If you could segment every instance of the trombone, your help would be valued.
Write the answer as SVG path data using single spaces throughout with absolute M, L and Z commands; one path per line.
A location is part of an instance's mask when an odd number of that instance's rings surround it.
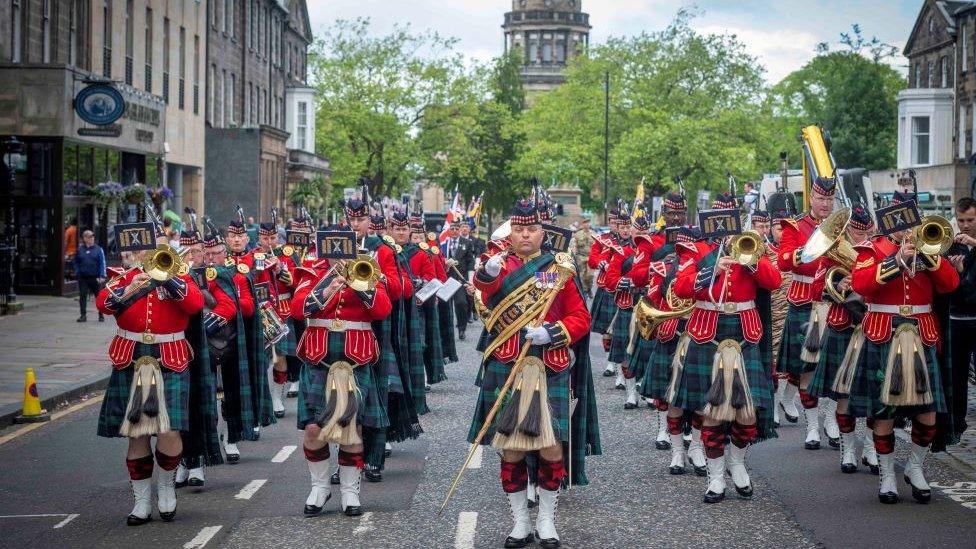
M 917 261 L 919 254 L 930 257 L 943 255 L 951 247 L 954 237 L 950 222 L 944 217 L 936 215 L 924 217 L 920 225 L 916 226 L 904 239 L 915 244 L 915 248 L 909 274 L 914 277 L 917 271 Z
M 739 234 L 732 236 L 729 242 L 729 250 L 728 254 L 723 253 L 725 243 L 724 238 L 718 256 L 720 258 L 727 256 L 735 262 L 745 267 L 754 267 L 767 252 L 763 237 L 757 232 L 753 230 L 747 230 Z M 713 270 L 711 284 L 709 288 L 709 296 L 713 304 L 721 306 L 724 302 L 726 292 L 723 290 L 718 301 L 714 300 L 713 289 L 718 270 L 717 265 Z

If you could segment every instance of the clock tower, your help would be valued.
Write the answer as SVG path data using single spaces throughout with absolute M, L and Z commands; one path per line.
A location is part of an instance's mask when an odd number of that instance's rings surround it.
M 588 47 L 590 26 L 587 13 L 582 12 L 580 0 L 512 0 L 512 11 L 505 14 L 503 27 L 505 52 L 516 49 L 521 50 L 525 63 L 522 73 L 522 82 L 528 94 L 552 90 L 565 81 L 563 73 L 568 61 Z

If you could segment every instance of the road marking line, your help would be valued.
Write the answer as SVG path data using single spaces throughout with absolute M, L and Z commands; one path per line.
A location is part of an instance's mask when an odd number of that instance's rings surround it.
M 53 529 L 60 529 L 79 516 L 79 514 L 70 514 L 63 520 L 57 524 L 53 526 Z
M 63 517 L 72 516 L 69 514 L 57 513 L 55 514 L 28 514 L 6 515 L 0 515 L 0 519 L 9 518 L 31 518 L 54 517 Z
M 235 499 L 248 500 L 267 482 L 267 479 L 257 479 L 251 481 L 241 489 L 239 493 L 235 495 Z
M 483 446 L 479 444 L 476 448 L 471 460 L 468 466 L 468 469 L 480 469 L 482 465 L 483 450 Z
M 198 549 L 204 547 L 222 527 L 220 524 L 216 526 L 210 526 L 202 528 L 193 539 L 183 545 L 183 549 Z
M 474 547 L 474 541 L 477 524 L 478 512 L 461 512 L 459 514 L 454 545 L 455 549 L 469 549 Z
M 271 460 L 271 462 L 276 463 L 281 463 L 287 460 L 290 456 L 298 447 L 294 445 L 288 445 L 290 446 L 285 446 L 280 450 L 277 453 Z
M 371 531 L 375 528 L 372 523 L 373 512 L 365 512 L 361 517 L 359 525 L 354 529 L 353 534 L 358 535 Z
M 78 403 L 55 413 L 51 414 L 51 420 L 47 422 L 30 424 L 6 435 L 0 436 L 0 446 L 34 430 L 50 424 L 64 416 L 68 415 L 96 403 L 100 403 L 104 396 L 100 396 L 89 399 L 83 402 Z

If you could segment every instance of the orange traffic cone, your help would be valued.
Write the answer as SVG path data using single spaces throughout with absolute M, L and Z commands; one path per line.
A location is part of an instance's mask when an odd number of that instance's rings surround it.
M 32 368 L 27 368 L 25 372 L 25 383 L 24 400 L 22 414 L 15 418 L 15 423 L 33 423 L 42 422 L 50 420 L 50 416 L 46 410 L 42 409 L 36 386 L 36 381 L 34 372 Z

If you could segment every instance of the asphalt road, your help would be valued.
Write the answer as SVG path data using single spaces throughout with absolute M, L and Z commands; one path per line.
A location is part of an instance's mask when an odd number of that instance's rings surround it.
M 473 381 L 479 358 L 472 338 L 458 344 L 462 362 L 448 366 L 449 381 L 435 385 L 429 397 L 432 412 L 421 419 L 426 432 L 420 439 L 396 446 L 381 484 L 363 483 L 363 517 L 347 518 L 338 511 L 338 494 L 327 504 L 328 514 L 308 520 L 300 514 L 308 489 L 308 477 L 294 420 L 294 398 L 288 401 L 288 415 L 279 424 L 263 431 L 260 441 L 241 444 L 242 462 L 209 469 L 203 490 L 180 489 L 177 519 L 170 524 L 157 520 L 135 529 L 124 524 L 132 504 L 124 464 L 124 441 L 95 437 L 98 403 L 84 406 L 36 430 L 5 440 L 16 428 L 0 433 L 0 547 L 344 547 L 499 547 L 512 523 L 498 477 L 498 458 L 486 450 L 467 472 L 454 499 L 440 517 L 436 511 L 468 448 L 464 441 L 476 393 Z M 711 507 L 700 503 L 706 479 L 689 474 L 678 478 L 667 474 L 670 452 L 654 450 L 650 409 L 623 411 L 624 394 L 599 374 L 605 353 L 593 342 L 604 456 L 587 459 L 591 486 L 573 489 L 560 497 L 557 524 L 565 547 L 914 547 L 923 546 L 974 547 L 976 533 L 976 480 L 939 459 L 928 460 L 929 479 L 940 484 L 930 506 L 911 503 L 910 490 L 900 483 L 903 504 L 883 507 L 876 499 L 877 478 L 864 471 L 852 476 L 840 474 L 836 449 L 802 450 L 803 424 L 780 429 L 781 438 L 756 446 L 748 458 L 757 495 L 749 502 L 733 497 Z

